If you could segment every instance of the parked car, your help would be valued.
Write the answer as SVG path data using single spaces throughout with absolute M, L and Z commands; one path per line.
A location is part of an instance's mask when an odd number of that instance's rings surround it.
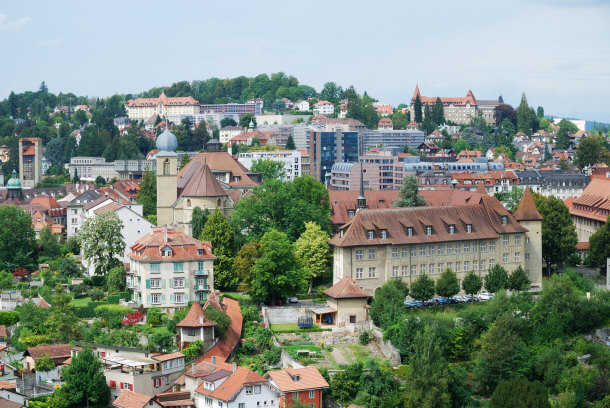
M 487 292 L 481 292 L 478 296 L 479 299 L 484 301 L 489 300 L 493 298 L 493 295 Z
M 429 299 L 425 301 L 424 302 L 424 306 L 433 306 L 437 305 L 437 303 L 435 299 Z
M 462 296 L 453 296 L 455 297 L 451 298 L 453 303 L 465 303 L 466 301 L 466 299 Z
M 433 299 L 436 303 L 438 305 L 445 305 L 449 303 L 445 298 L 441 297 L 437 297 Z
M 296 297 L 289 297 L 288 300 L 289 303 L 298 303 L 298 298 Z
M 478 302 L 480 299 L 479 300 L 478 296 L 467 295 L 464 297 L 466 302 Z
M 422 302 L 417 300 L 406 300 L 404 303 L 406 308 L 417 308 L 422 307 Z

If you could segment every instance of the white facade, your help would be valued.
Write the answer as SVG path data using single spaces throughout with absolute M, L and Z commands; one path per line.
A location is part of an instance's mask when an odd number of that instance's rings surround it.
M 226 126 L 228 127 L 221 128 L 219 132 L 219 139 L 220 143 L 229 143 L 230 139 L 237 136 L 241 133 L 245 131 L 245 129 L 239 126 Z
M 310 106 L 309 102 L 304 100 L 300 100 L 295 103 L 294 108 L 297 110 L 304 111 L 308 111 L 310 110 Z
M 73 178 L 76 171 L 78 173 L 79 179 L 83 180 L 94 181 L 98 176 L 102 176 L 108 183 L 114 177 L 119 178 L 119 173 L 114 170 L 114 163 L 106 163 L 105 159 L 101 157 L 73 157 L 69 165 L 68 166 L 70 177 Z
M 302 172 L 301 159 L 301 152 L 298 150 L 288 150 L 284 151 L 280 150 L 274 151 L 266 151 L 256 152 L 240 153 L 237 160 L 247 168 L 250 169 L 254 161 L 262 159 L 283 162 L 285 174 L 282 180 L 287 181 L 292 181 L 297 177 L 301 176 Z
M 313 111 L 314 115 L 319 115 L 317 114 L 325 115 L 329 115 L 334 113 L 334 105 L 331 103 L 327 101 L 321 101 L 317 103 L 316 103 L 314 108 Z
M 224 401 L 208 396 L 199 393 L 195 393 L 194 403 L 197 408 L 240 408 L 255 407 L 278 408 L 280 396 L 279 391 L 274 388 L 267 382 L 256 384 L 244 385 L 234 397 L 229 401 Z M 226 377 L 214 382 L 204 382 L 204 387 L 211 391 L 215 390 L 225 381 L 231 377 Z

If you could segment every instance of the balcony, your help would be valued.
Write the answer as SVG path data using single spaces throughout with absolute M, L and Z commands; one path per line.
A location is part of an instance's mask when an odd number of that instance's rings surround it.
M 208 276 L 209 274 L 209 272 L 208 271 L 200 270 L 196 270 L 195 273 L 196 276 Z
M 209 291 L 210 289 L 211 288 L 207 285 L 203 285 L 197 284 L 195 287 L 196 290 L 199 291 Z

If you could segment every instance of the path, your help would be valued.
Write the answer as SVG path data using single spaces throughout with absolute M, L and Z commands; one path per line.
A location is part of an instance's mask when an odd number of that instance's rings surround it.
M 222 302 L 226 307 L 226 312 L 231 320 L 231 324 L 227 330 L 224 339 L 220 340 L 203 356 L 197 360 L 197 364 L 204 361 L 211 361 L 212 356 L 216 357 L 216 361 L 226 362 L 240 341 L 242 328 L 243 318 L 241 314 L 241 309 L 238 301 L 225 297 Z

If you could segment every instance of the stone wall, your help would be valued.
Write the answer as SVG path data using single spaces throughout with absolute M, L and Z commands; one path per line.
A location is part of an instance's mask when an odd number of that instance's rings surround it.
M 311 306 L 282 306 L 280 307 L 263 307 L 262 311 L 266 328 L 270 324 L 282 324 L 297 323 L 298 317 L 313 317 L 311 310 Z

